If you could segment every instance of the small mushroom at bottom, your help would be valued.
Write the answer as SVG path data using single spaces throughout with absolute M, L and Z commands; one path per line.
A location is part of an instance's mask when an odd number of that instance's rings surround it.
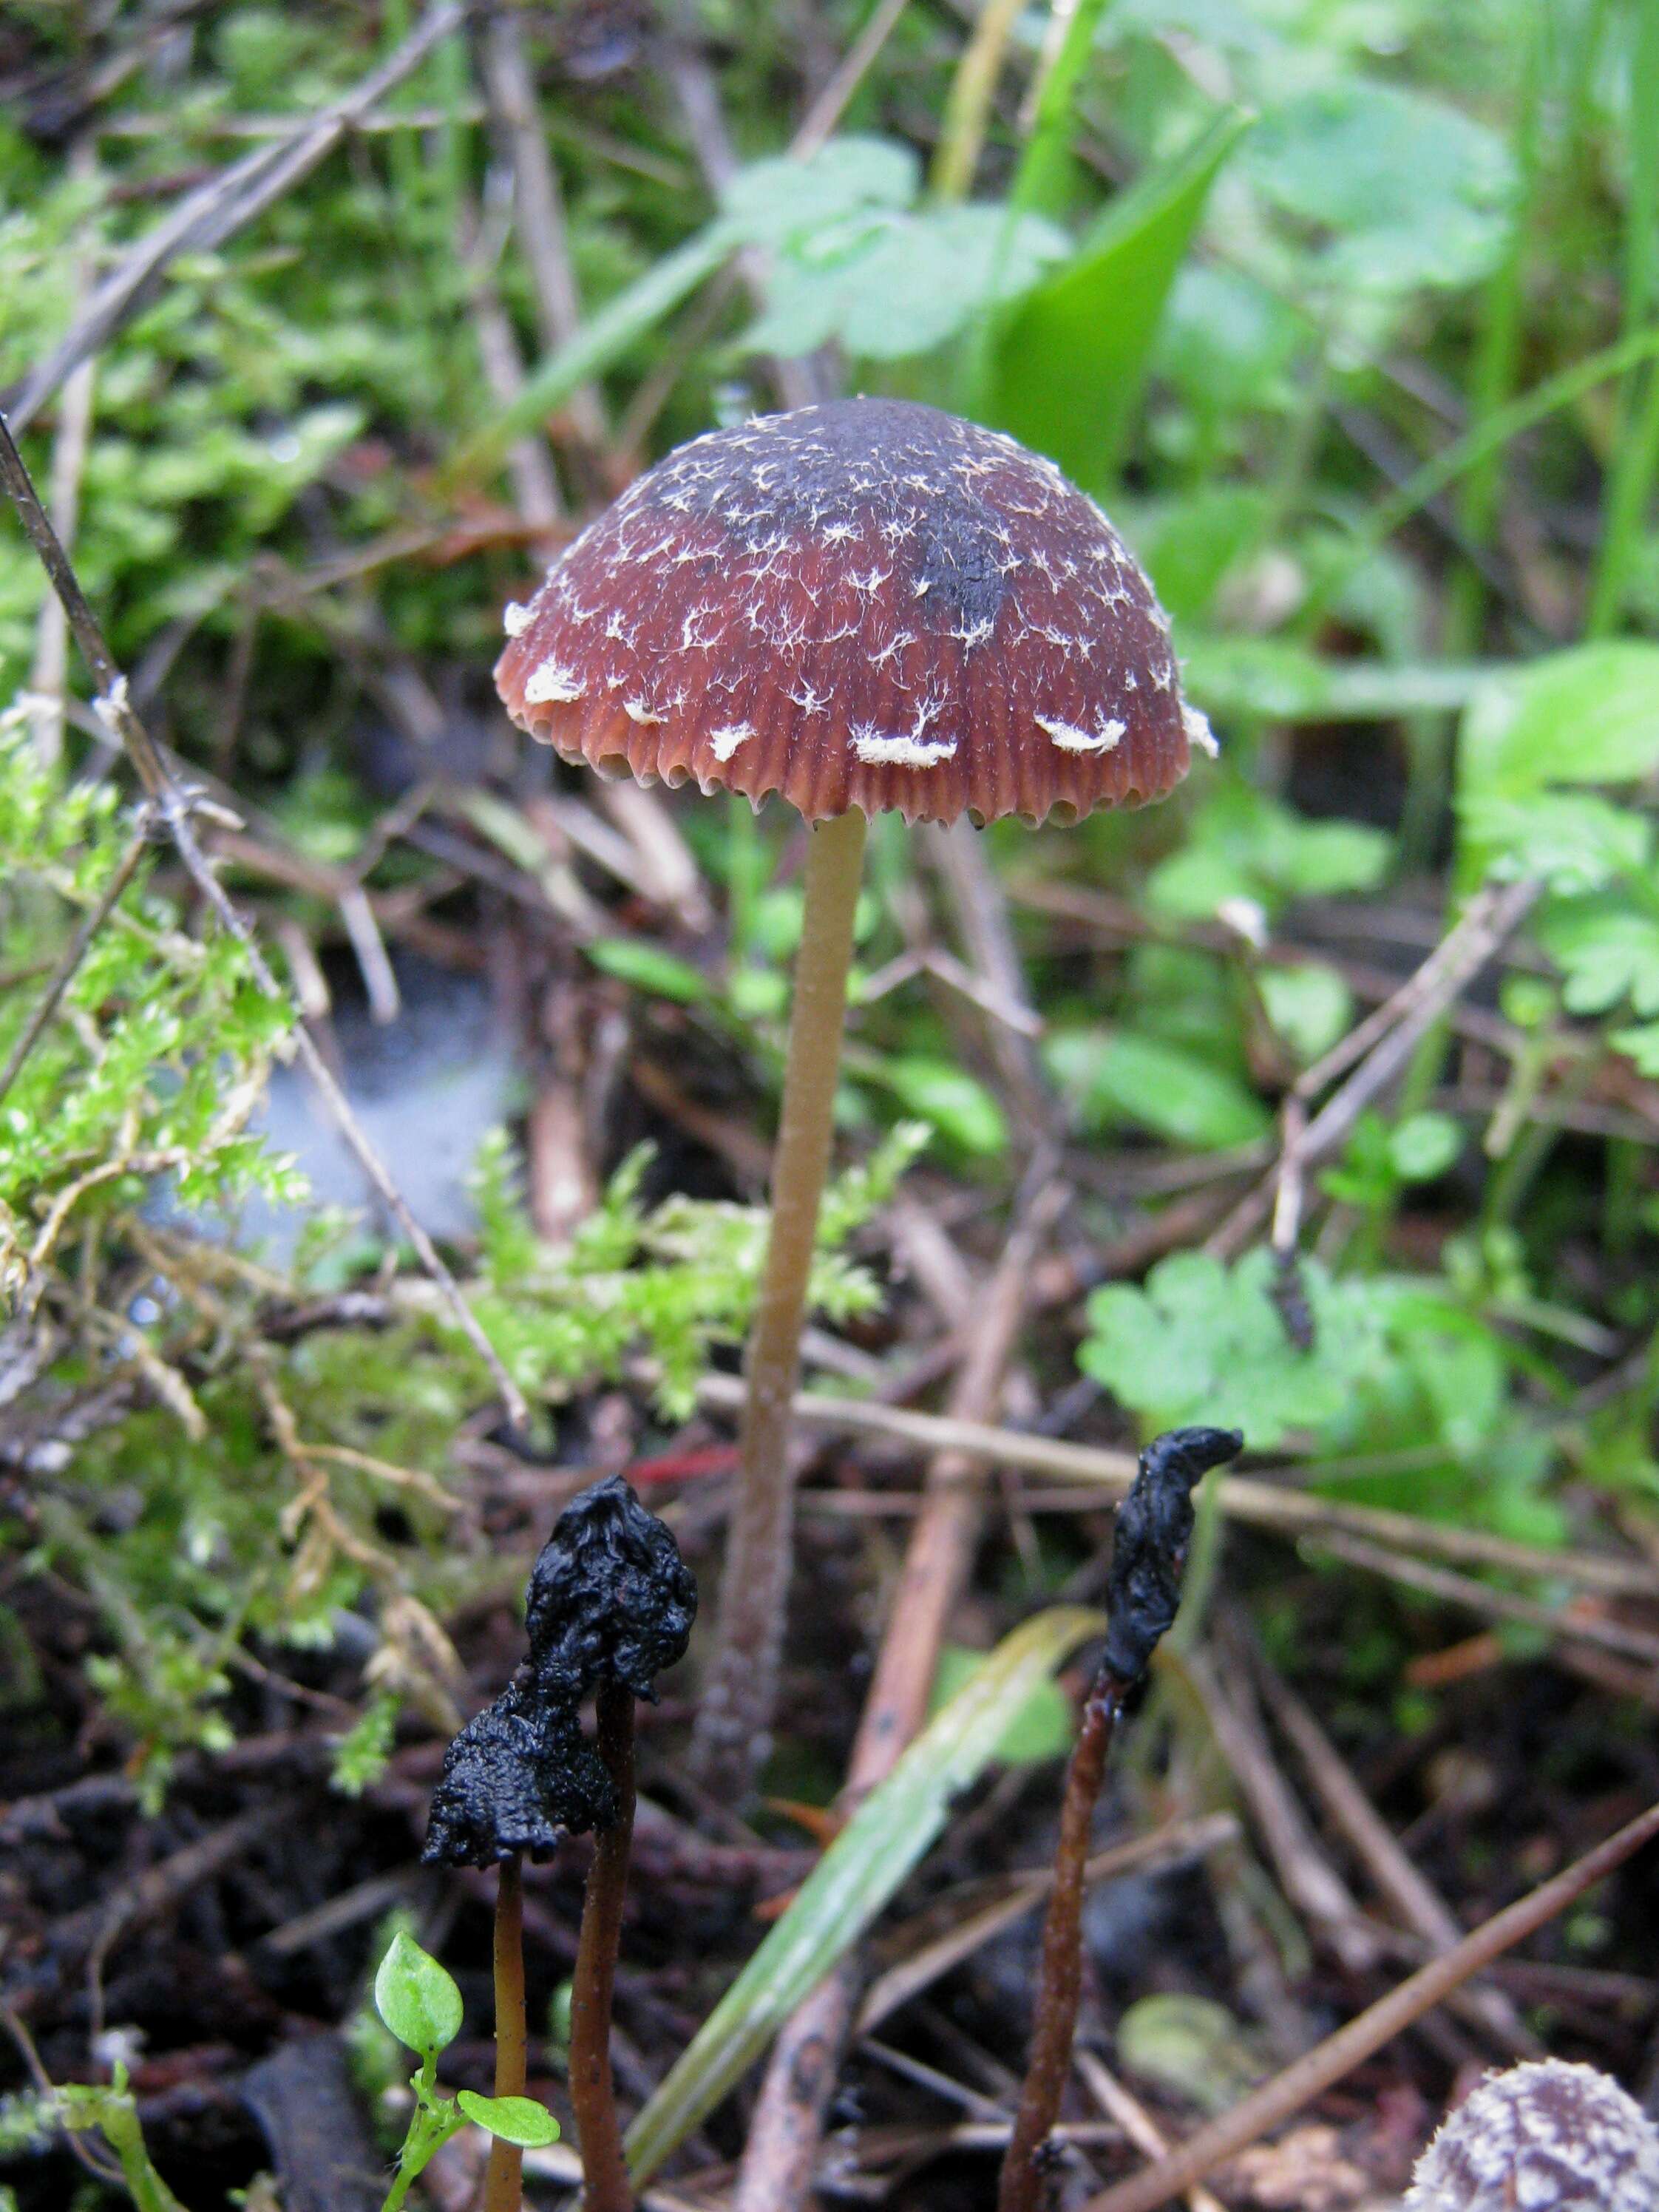
M 1659 2130 L 1618 2083 L 1592 2067 L 1551 2058 L 1488 2075 L 1450 2115 L 1420 2157 L 1401 2212 L 1654 2212 L 1659 2206 Z

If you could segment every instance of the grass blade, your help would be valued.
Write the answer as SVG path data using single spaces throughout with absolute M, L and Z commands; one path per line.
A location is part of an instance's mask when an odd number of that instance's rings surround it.
M 1004 1639 L 963 1690 L 944 1708 L 854 1815 L 633 2124 L 627 2141 L 632 2179 L 641 2186 L 760 2057 L 784 2021 L 872 1922 L 943 1829 L 952 1799 L 972 1783 L 993 1757 L 1010 1723 L 1037 1687 L 1087 1638 L 1104 1631 L 1102 1614 L 1078 1607 L 1054 1607 L 1033 1617 Z

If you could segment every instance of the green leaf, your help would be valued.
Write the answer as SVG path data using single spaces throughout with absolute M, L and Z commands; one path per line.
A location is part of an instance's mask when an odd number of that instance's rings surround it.
M 1310 820 L 1227 774 L 1215 779 L 1190 825 L 1188 846 L 1157 868 L 1148 882 L 1149 897 L 1158 910 L 1188 920 L 1214 915 L 1230 898 L 1250 898 L 1272 915 L 1290 898 L 1337 896 L 1370 889 L 1381 880 L 1389 862 L 1389 842 L 1385 834 L 1367 826 L 1337 819 Z
M 909 1113 L 923 1119 L 965 1151 L 982 1156 L 998 1153 L 1007 1145 L 1007 1122 L 995 1098 L 976 1078 L 949 1062 L 919 1054 L 885 1059 L 873 1073 L 893 1093 Z
M 603 971 L 649 994 L 686 1004 L 698 1003 L 713 996 L 712 986 L 696 967 L 645 939 L 635 938 L 598 939 L 583 948 L 591 962 Z
M 1407 1182 L 1429 1182 L 1446 1172 L 1455 1162 L 1464 1146 L 1465 1133 L 1461 1124 L 1449 1115 L 1432 1111 L 1424 1111 L 1405 1117 L 1390 1130 L 1388 1140 L 1389 1158 L 1396 1173 Z
M 1460 807 L 1460 832 L 1466 856 L 1477 856 L 1483 874 L 1506 881 L 1540 876 L 1553 892 L 1571 896 L 1599 890 L 1617 877 L 1632 875 L 1648 866 L 1653 846 L 1653 826 L 1644 816 L 1595 795 L 1549 791 L 1528 798 L 1474 793 Z
M 740 167 L 721 191 L 722 211 L 747 240 L 780 248 L 811 237 L 872 208 L 906 209 L 915 201 L 920 181 L 920 163 L 910 148 L 897 142 L 872 136 L 849 134 L 830 139 L 804 161 L 787 155 L 764 158 Z
M 1127 1030 L 1077 1030 L 1054 1032 L 1047 1039 L 1042 1057 L 1053 1075 L 1073 1102 L 1085 1129 L 1092 1133 L 1128 1124 L 1150 1129 L 1176 1142 L 1202 1149 L 1225 1149 L 1254 1142 L 1268 1133 L 1273 1122 L 1265 1105 L 1234 1076 L 1176 1045 Z
M 1659 646 L 1631 639 L 1585 645 L 1543 657 L 1484 685 L 1471 704 L 1460 734 L 1459 793 L 1528 796 L 1555 785 L 1620 784 L 1638 781 L 1659 767 Z
M 1009 315 L 991 345 L 978 415 L 1054 459 L 1086 489 L 1103 489 L 1115 476 L 1169 289 L 1198 224 L 1212 180 L 1247 126 L 1248 118 L 1231 113 L 1219 118 L 1178 161 L 1121 195 L 1072 262 L 1030 293 Z
M 769 288 L 766 311 L 744 336 L 748 351 L 793 356 L 834 340 L 856 358 L 889 361 L 932 352 L 992 303 L 1018 296 L 1067 251 L 1064 233 L 1036 216 L 1013 216 L 993 206 L 966 206 L 858 218 L 796 246 L 779 260 Z
M 1659 1079 L 1659 1021 L 1642 1025 L 1612 1031 L 1607 1041 L 1632 1060 L 1642 1075 L 1650 1079 Z
M 542 2148 L 558 2141 L 561 2132 L 558 2122 L 542 2103 L 525 2096 L 489 2097 L 465 2088 L 458 2092 L 456 2100 L 465 2115 L 497 2140 L 524 2148 Z
M 1012 1721 L 1076 1648 L 1105 1626 L 1099 1613 L 1065 1607 L 1032 1617 L 1002 1641 L 857 1810 L 633 2124 L 628 2137 L 630 2172 L 641 2187 L 756 2062 L 791 2013 L 870 1925 L 943 1829 L 952 1802 L 993 1760 Z
M 1195 1251 L 1175 1255 L 1152 1269 L 1143 1289 L 1113 1284 L 1094 1292 L 1087 1307 L 1092 1334 L 1079 1352 L 1079 1365 L 1137 1413 L 1150 1431 L 1198 1421 L 1242 1428 L 1253 1449 L 1270 1449 L 1296 1430 L 1320 1431 L 1346 1414 L 1360 1379 L 1376 1372 L 1383 1356 L 1382 1307 L 1365 1284 L 1336 1284 L 1316 1261 L 1304 1262 L 1304 1278 L 1315 1322 L 1315 1350 L 1303 1353 L 1291 1343 L 1270 1294 L 1273 1255 L 1260 1249 L 1230 1269 L 1217 1258 Z
M 399 2041 L 424 2057 L 441 2051 L 453 2041 L 462 2025 L 463 2006 L 459 1989 L 443 1966 L 400 1929 L 380 1962 L 374 1983 L 374 2002 L 381 2020 Z
M 1565 972 L 1564 1004 L 1575 1013 L 1605 1012 L 1628 998 L 1638 1013 L 1645 1017 L 1659 1015 L 1659 916 L 1627 906 L 1612 893 L 1553 904 L 1540 918 L 1536 931 L 1542 947 Z
M 1321 962 L 1291 968 L 1263 967 L 1257 971 L 1256 981 L 1271 1026 L 1304 1064 L 1312 1064 L 1342 1036 L 1352 1019 L 1352 993 L 1339 971 Z
M 1376 80 L 1350 78 L 1300 92 L 1263 116 L 1249 150 L 1248 169 L 1259 191 L 1286 214 L 1330 234 L 1315 257 L 1318 278 L 1357 292 L 1393 294 L 1421 287 L 1468 284 L 1491 270 L 1505 245 L 1515 185 L 1513 166 L 1502 138 L 1446 103 Z
M 1117 2052 L 1125 2069 L 1182 2098 L 1200 2111 L 1212 2114 L 1226 2110 L 1270 2070 L 1244 2029 L 1227 2008 L 1210 1999 L 1170 1991 L 1141 1999 L 1127 2008 L 1117 2027 Z
M 995 1757 L 1001 1765 L 1026 1765 L 1042 1764 L 1066 1756 L 1073 1741 L 1075 1723 L 1071 1700 L 1056 1682 L 1046 1680 L 1036 1686 L 1024 1706 L 1013 1717 L 996 1748 Z M 952 1644 L 942 1649 L 929 1703 L 930 1714 L 939 1711 L 975 1677 L 985 1662 L 986 1654 Z
M 1186 630 L 1181 638 L 1183 690 L 1218 720 L 1243 714 L 1290 722 L 1371 721 L 1422 713 L 1459 712 L 1489 688 L 1503 664 L 1407 662 L 1328 659 L 1279 638 L 1200 636 Z

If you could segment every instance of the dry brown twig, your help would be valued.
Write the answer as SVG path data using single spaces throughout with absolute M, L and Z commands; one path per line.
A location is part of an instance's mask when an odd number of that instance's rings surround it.
M 164 826 L 187 872 L 220 923 L 242 948 L 254 981 L 264 995 L 293 1009 L 295 1051 L 332 1113 L 343 1136 L 438 1289 L 451 1316 L 483 1363 L 514 1425 L 523 1428 L 530 1419 L 528 1405 L 466 1303 L 454 1278 L 371 1145 L 293 1000 L 268 965 L 252 926 L 228 898 L 198 842 L 193 818 L 204 803 L 181 786 L 132 705 L 126 678 L 113 660 L 95 617 L 41 503 L 5 418 L 0 416 L 0 478 L 64 609 L 67 620 L 97 684 L 94 710 L 128 756 L 155 818 Z
M 1167 2159 L 1091 2198 L 1082 2212 L 1153 2212 L 1291 2117 L 1506 1951 L 1542 1927 L 1659 1835 L 1659 1805 L 1655 1805 L 1553 1877 L 1495 1916 L 1237 2105 L 1200 2130 Z

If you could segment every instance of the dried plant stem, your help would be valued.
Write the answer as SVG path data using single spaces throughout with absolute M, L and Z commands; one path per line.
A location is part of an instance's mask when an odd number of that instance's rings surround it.
M 598 1749 L 621 1799 L 618 1818 L 599 1836 L 586 1886 L 572 1993 L 569 2068 L 569 2087 L 584 2175 L 583 2212 L 633 2212 L 634 2202 L 615 2103 L 610 2055 L 611 2007 L 635 1814 L 634 1695 L 623 1686 L 605 1680 L 597 1692 Z
M 1066 1775 L 1053 1886 L 1045 1919 L 1028 2069 L 1000 2176 L 998 2212 L 1038 2212 L 1044 2189 L 1041 2155 L 1057 2120 L 1068 2073 L 1081 1984 L 1082 1940 L 1081 1914 L 1091 1825 L 1126 1686 L 1115 1678 L 1103 1673 L 1089 1692 Z
M 523 2096 L 526 2081 L 526 2027 L 522 1930 L 522 1874 L 520 1856 L 516 1852 L 500 1864 L 494 1933 L 494 1972 L 496 2055 L 494 2094 L 498 2097 Z M 483 2212 L 520 2212 L 522 2202 L 522 2149 L 497 2137 L 492 2140 L 485 2175 Z
M 1203 2127 L 1165 2160 L 1090 2199 L 1083 2212 L 1153 2212 L 1295 2114 L 1508 1949 L 1536 1931 L 1659 1835 L 1659 1805 L 1655 1805 L 1541 1886 L 1496 1915 L 1236 2106 Z
M 749 1345 L 739 1484 L 722 1577 L 717 1642 L 692 1749 L 699 1779 L 730 1800 L 745 1796 L 762 1757 L 772 1713 L 791 1558 L 793 1478 L 788 1459 L 793 1405 L 822 1191 L 828 1165 L 854 920 L 866 827 L 864 815 L 854 809 L 811 829 L 806 866 L 804 915 L 773 1184 L 770 1234 L 758 1305 Z

